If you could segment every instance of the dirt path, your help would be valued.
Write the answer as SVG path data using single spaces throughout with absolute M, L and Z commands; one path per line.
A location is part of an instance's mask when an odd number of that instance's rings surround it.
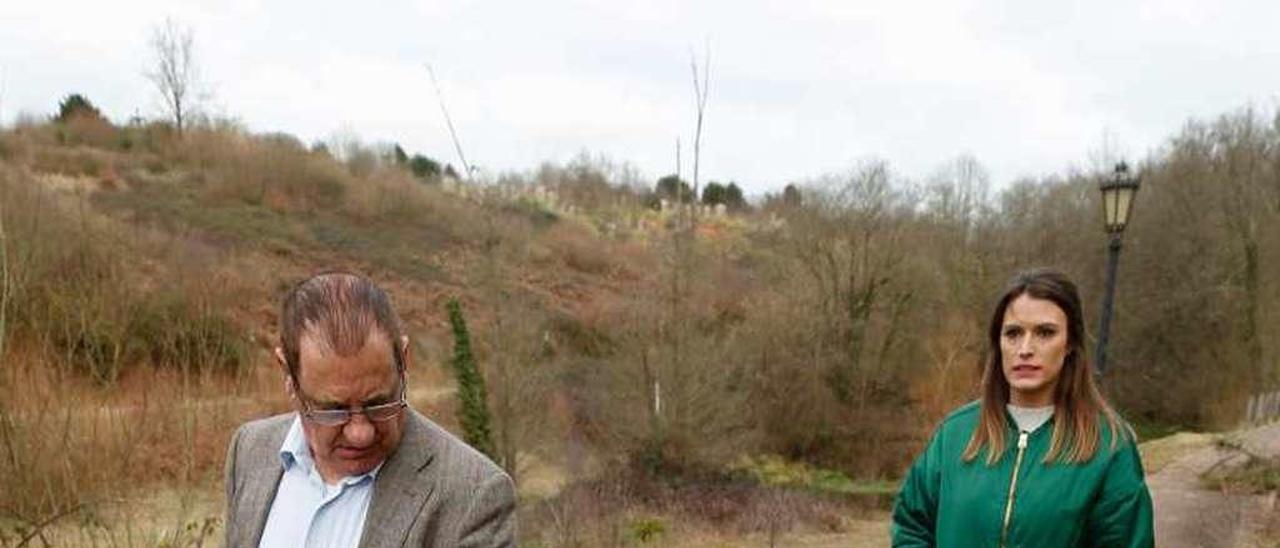
M 1161 547 L 1182 548 L 1236 548 L 1262 546 L 1257 536 L 1264 518 L 1273 502 L 1264 496 L 1227 494 L 1205 488 L 1199 476 L 1214 466 L 1228 466 L 1242 462 L 1245 458 L 1239 452 L 1221 448 L 1206 436 L 1203 443 L 1181 455 L 1148 476 L 1148 485 L 1152 495 L 1155 513 L 1156 545 Z M 1255 455 L 1280 456 L 1280 424 L 1271 424 L 1236 433 L 1231 437 Z

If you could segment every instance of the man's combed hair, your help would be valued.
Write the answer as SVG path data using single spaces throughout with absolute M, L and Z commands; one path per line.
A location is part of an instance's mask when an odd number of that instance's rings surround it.
M 404 356 L 400 342 L 402 333 L 400 320 L 393 310 L 386 294 L 369 280 L 356 274 L 335 271 L 321 273 L 302 281 L 289 290 L 282 300 L 280 319 L 281 346 L 289 373 L 294 379 L 298 379 L 299 369 L 300 341 L 304 334 L 313 337 L 339 356 L 350 356 L 360 352 L 373 329 L 385 336 L 392 349 L 397 371 L 404 372 Z

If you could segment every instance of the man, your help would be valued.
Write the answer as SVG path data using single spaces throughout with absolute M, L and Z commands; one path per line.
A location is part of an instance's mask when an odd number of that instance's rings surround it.
M 284 370 L 285 387 L 297 412 L 251 422 L 239 428 L 229 446 L 226 467 L 226 546 L 231 547 L 397 547 L 514 546 L 516 534 L 514 487 L 509 477 L 488 459 L 408 406 L 406 399 L 410 347 L 386 294 L 365 278 L 351 274 L 330 272 L 311 277 L 294 287 L 283 299 L 280 321 L 281 341 L 274 354 Z

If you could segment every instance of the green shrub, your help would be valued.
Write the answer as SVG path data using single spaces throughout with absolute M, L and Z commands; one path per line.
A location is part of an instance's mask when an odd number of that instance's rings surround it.
M 246 338 L 235 324 L 208 304 L 198 300 L 183 292 L 171 291 L 151 295 L 141 301 L 130 325 L 129 337 L 137 358 L 143 359 L 155 367 L 168 367 L 191 371 L 216 370 L 233 373 L 240 372 L 248 362 L 248 348 Z
M 84 207 L 66 207 L 58 198 L 12 173 L 0 171 L 0 193 L 8 237 L 9 275 L 12 282 L 7 309 L 7 331 L 37 342 L 44 355 L 103 384 L 112 384 L 126 367 L 141 365 L 190 371 L 221 370 L 238 373 L 248 361 L 248 340 L 229 315 L 229 289 L 213 284 L 185 283 L 181 280 L 202 280 L 200 276 L 183 275 L 181 262 L 165 255 L 169 249 L 122 231 L 120 225 L 98 217 Z M 135 265 L 147 263 L 171 264 L 141 278 Z
M 645 517 L 634 520 L 627 525 L 626 535 L 629 540 L 641 544 L 657 543 L 661 541 L 667 530 L 665 524 L 660 518 L 652 517 Z
M 802 462 L 795 462 L 776 455 L 763 455 L 758 457 L 744 456 L 740 457 L 729 466 L 730 472 L 748 477 L 761 484 L 771 486 L 800 488 L 833 493 L 876 495 L 894 494 L 899 486 L 895 482 L 884 481 L 856 482 L 838 471 L 815 467 Z
M 38 297 L 43 303 L 45 313 L 26 320 L 36 331 L 53 334 L 49 339 L 65 363 L 103 384 L 112 384 L 125 368 L 137 364 L 194 372 L 207 371 L 240 372 L 248 362 L 248 340 L 231 320 L 201 297 L 177 290 L 161 290 L 145 293 L 107 289 L 109 284 L 119 285 L 127 282 L 117 278 L 105 281 L 103 285 L 90 285 L 79 280 L 54 278 L 49 281 Z

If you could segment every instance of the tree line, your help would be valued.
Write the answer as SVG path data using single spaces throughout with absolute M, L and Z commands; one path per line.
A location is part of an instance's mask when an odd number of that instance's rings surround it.
M 986 352 L 984 327 L 995 297 L 1015 271 L 1039 265 L 1060 268 L 1079 283 L 1086 303 L 1090 346 L 1095 344 L 1106 257 L 1098 184 L 1109 168 L 1019 180 L 997 191 L 977 159 L 960 156 L 923 181 L 906 180 L 883 161 L 867 160 L 846 171 L 806 181 L 762 202 L 740 238 L 680 237 L 678 224 L 669 238 L 650 239 L 652 267 L 633 272 L 621 297 L 588 318 L 548 321 L 529 333 L 551 333 L 578 351 L 565 355 L 545 346 L 524 358 L 555 370 L 540 389 L 560 394 L 573 415 L 568 435 L 655 471 L 722 462 L 742 453 L 773 453 L 869 477 L 897 476 L 940 415 L 974 397 Z M 1248 108 L 1208 121 L 1192 121 L 1138 166 L 1143 183 L 1124 241 L 1108 370 L 1101 383 L 1120 410 L 1146 434 L 1176 428 L 1223 428 L 1239 423 L 1249 395 L 1280 385 L 1276 343 L 1280 335 L 1280 121 L 1275 114 Z M 541 408 L 509 409 L 513 418 Z
M 468 224 L 449 224 L 485 258 L 464 264 L 456 281 L 467 290 L 464 301 L 488 320 L 473 325 L 477 360 L 488 384 L 496 453 L 513 468 L 521 452 L 565 444 L 623 458 L 652 471 L 726 462 L 740 454 L 772 453 L 870 477 L 896 476 L 940 414 L 973 396 L 985 351 L 983 328 L 993 298 L 1014 271 L 1036 265 L 1061 268 L 1081 285 L 1094 341 L 1106 253 L 1097 186 L 1106 169 L 1020 180 L 997 190 L 976 158 L 958 157 L 924 180 L 908 180 L 883 161 L 866 160 L 842 172 L 802 181 L 739 210 L 740 229 L 708 235 L 678 222 L 661 225 L 659 235 L 599 229 L 620 215 L 641 215 L 653 195 L 685 189 L 674 176 L 650 185 L 631 168 L 587 157 L 471 184 L 541 185 L 582 210 L 588 226 L 495 200 L 479 203 Z M 1280 385 L 1275 343 L 1280 333 L 1280 123 L 1275 113 L 1246 108 L 1209 121 L 1192 121 L 1136 167 L 1144 182 L 1125 238 L 1105 388 L 1124 414 L 1143 428 L 1223 428 L 1241 420 L 1248 396 Z M 261 151 L 297 150 L 297 177 L 247 186 L 240 207 L 267 207 L 265 197 L 288 190 L 309 197 L 325 177 L 354 177 L 361 189 L 397 170 L 431 180 L 448 171 L 435 163 L 420 170 L 406 151 L 319 154 L 272 136 L 258 136 Z M 68 96 L 49 128 L 62 146 L 96 142 L 82 121 L 101 118 L 84 96 Z M 528 281 L 531 265 L 564 264 L 557 287 L 596 286 L 554 299 Z M 100 138 L 103 146 L 133 154 L 156 136 L 116 129 Z M 304 219 L 316 204 L 291 213 L 289 195 L 275 200 L 283 219 Z M 422 194 L 422 208 L 444 208 L 442 193 Z M 219 135 L 197 124 L 185 140 Z M 201 160 L 190 168 L 209 170 L 218 162 Z M 347 175 L 325 166 L 345 161 Z M 356 170 L 367 159 L 381 168 Z M 12 152 L 24 149 L 14 133 Z

